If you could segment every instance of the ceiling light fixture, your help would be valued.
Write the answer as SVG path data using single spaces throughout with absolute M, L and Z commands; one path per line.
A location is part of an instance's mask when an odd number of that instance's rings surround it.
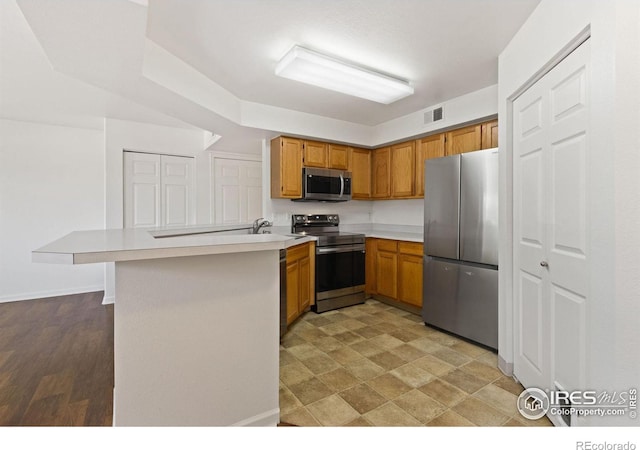
M 354 96 L 385 104 L 389 104 L 414 93 L 414 89 L 406 81 L 398 79 L 357 66 L 295 45 L 282 59 L 275 68 L 276 75 Z

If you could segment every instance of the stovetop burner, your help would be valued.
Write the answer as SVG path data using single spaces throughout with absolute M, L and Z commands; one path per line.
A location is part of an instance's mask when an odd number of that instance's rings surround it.
M 301 215 L 297 214 L 292 216 L 292 232 L 298 234 L 304 234 L 318 237 L 317 246 L 320 247 L 334 245 L 339 245 L 360 244 L 365 242 L 365 234 L 340 231 L 338 228 L 339 224 L 339 216 L 336 214 L 323 214 Z

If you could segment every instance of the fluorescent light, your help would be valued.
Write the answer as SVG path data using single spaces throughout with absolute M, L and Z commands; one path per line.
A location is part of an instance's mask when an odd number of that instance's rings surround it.
M 389 104 L 414 93 L 414 89 L 405 81 L 397 79 L 320 54 L 295 45 L 283 58 L 276 67 L 275 74 L 279 76 L 366 99 L 385 104 Z

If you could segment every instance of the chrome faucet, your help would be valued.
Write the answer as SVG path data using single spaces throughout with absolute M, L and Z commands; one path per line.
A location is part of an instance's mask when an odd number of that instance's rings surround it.
M 266 219 L 262 218 L 258 218 L 253 222 L 252 227 L 252 234 L 258 234 L 261 228 L 265 227 L 269 227 L 272 226 L 272 222 L 271 222 Z

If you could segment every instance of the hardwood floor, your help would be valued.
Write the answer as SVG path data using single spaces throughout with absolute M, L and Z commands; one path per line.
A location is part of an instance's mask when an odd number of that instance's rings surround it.
M 102 305 L 103 292 L 96 292 L 75 295 L 0 304 L 0 425 L 69 426 L 110 426 L 112 422 L 113 368 L 113 305 Z

